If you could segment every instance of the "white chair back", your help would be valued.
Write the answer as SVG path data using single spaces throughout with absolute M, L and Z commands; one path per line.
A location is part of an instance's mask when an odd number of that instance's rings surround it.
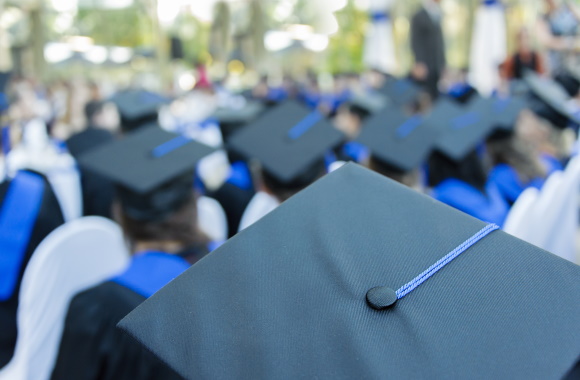
M 19 333 L 14 356 L 9 364 L 0 371 L 0 380 L 46 380 L 50 378 L 58 352 L 60 340 L 69 303 L 74 295 L 111 277 L 124 269 L 128 262 L 129 257 L 121 229 L 114 223 L 101 217 L 87 217 L 70 222 L 53 231 L 37 248 L 28 265 L 22 281 L 17 319 Z
M 580 190 L 580 158 L 576 156 L 568 165 L 564 173 L 561 183 L 552 199 L 548 199 L 546 202 L 549 206 L 547 217 L 541 218 L 546 232 L 543 248 L 567 260 L 578 264 L 576 248 L 576 238 L 579 227 L 579 208 L 578 197 Z
M 529 238 L 528 234 L 529 230 L 527 223 L 535 212 L 534 208 L 540 195 L 540 191 L 535 188 L 528 188 L 520 195 L 510 211 L 504 225 L 504 231 L 514 236 L 527 241 Z
M 198 222 L 199 227 L 205 234 L 209 236 L 212 241 L 217 242 L 225 242 L 228 237 L 228 227 L 226 214 L 219 202 L 209 197 L 202 196 L 198 198 L 197 204 Z

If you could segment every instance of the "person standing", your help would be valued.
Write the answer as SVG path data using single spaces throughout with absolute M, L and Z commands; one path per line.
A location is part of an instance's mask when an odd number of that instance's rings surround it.
M 525 72 L 529 70 L 541 75 L 546 73 L 543 56 L 540 53 L 533 49 L 530 39 L 530 34 L 526 28 L 522 28 L 517 35 L 517 41 L 516 52 L 502 65 L 502 73 L 503 77 L 509 80 L 517 79 L 519 80 L 523 79 Z
M 440 0 L 424 0 L 421 9 L 413 16 L 411 24 L 411 48 L 414 56 L 415 62 L 412 72 L 412 76 L 425 87 L 428 92 L 433 98 L 437 98 L 438 94 L 438 84 L 446 67 L 445 44 L 442 27 L 442 11 L 440 5 Z
M 539 21 L 537 30 L 539 39 L 542 44 L 548 51 L 549 68 L 552 75 L 556 75 L 564 71 L 567 65 L 576 65 L 579 59 L 580 45 L 580 39 L 578 35 L 580 27 L 580 10 L 573 4 L 567 1 L 544 0 L 546 10 L 544 15 Z

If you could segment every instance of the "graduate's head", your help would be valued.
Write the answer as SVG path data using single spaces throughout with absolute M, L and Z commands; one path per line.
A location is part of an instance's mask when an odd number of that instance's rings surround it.
M 188 233 L 193 240 L 199 236 L 195 232 L 196 220 L 193 202 L 194 166 L 202 158 L 213 151 L 209 147 L 162 130 L 157 127 L 150 127 L 129 134 L 124 138 L 91 151 L 80 158 L 80 166 L 109 178 L 116 185 L 119 217 L 122 224 L 127 227 L 126 233 L 133 242 L 162 238 L 168 241 L 174 240 L 181 243 L 189 242 Z
M 410 116 L 395 107 L 389 107 L 373 116 L 367 121 L 361 134 L 356 141 L 370 149 L 371 155 L 368 164 L 369 168 L 380 174 L 411 187 L 418 187 L 420 170 L 432 149 L 433 145 L 436 141 L 438 134 L 435 130 L 427 126 L 423 117 L 418 115 Z
M 504 113 L 506 109 L 503 104 L 497 104 L 492 100 L 477 98 L 464 107 L 450 106 L 445 107 L 441 106 L 433 114 L 429 121 L 441 127 L 441 134 L 435 146 L 435 151 L 429 159 L 428 176 L 429 187 L 435 187 L 448 179 L 455 179 L 463 181 L 484 192 L 487 178 L 482 159 L 484 155 L 485 141 L 494 130 L 496 123 L 495 119 Z M 500 105 L 505 108 L 498 108 Z
M 365 110 L 350 103 L 345 103 L 339 107 L 336 115 L 334 118 L 334 124 L 336 128 L 347 135 L 351 139 L 356 138 L 360 132 L 363 120 L 370 114 Z
M 419 188 L 421 184 L 420 183 L 420 169 L 416 168 L 410 171 L 403 171 L 387 163 L 372 154 L 368 161 L 368 168 L 379 174 L 391 179 L 404 185 L 413 188 Z
M 153 93 L 143 90 L 138 90 L 130 89 L 117 94 L 112 98 L 112 102 L 116 105 L 121 119 L 121 125 L 123 132 L 130 132 L 146 126 L 150 126 L 157 123 L 159 118 L 158 112 L 162 106 L 169 103 L 170 99 L 158 94 Z
M 499 164 L 506 164 L 513 168 L 517 173 L 522 182 L 526 183 L 536 178 L 542 178 L 546 176 L 546 170 L 542 166 L 537 152 L 532 146 L 521 139 L 512 131 L 498 130 L 488 138 L 486 145 L 486 151 L 492 167 Z
M 326 154 L 344 141 L 345 136 L 340 132 L 321 114 L 317 111 L 312 111 L 293 101 L 288 101 L 262 116 L 233 135 L 228 143 L 231 151 L 249 161 L 254 160 L 260 163 L 266 188 L 282 200 L 305 187 L 324 173 L 324 159 Z
M 446 155 L 438 151 L 434 152 L 429 159 L 428 170 L 428 183 L 429 187 L 435 187 L 449 179 L 456 179 L 464 182 L 483 192 L 485 188 L 487 180 L 487 175 L 480 157 L 477 151 L 473 150 L 459 161 L 452 159 Z
M 143 219 L 135 218 L 131 212 L 125 207 L 123 201 L 118 202 L 115 212 L 115 218 L 119 223 L 123 229 L 125 236 L 135 250 L 135 246 L 146 246 L 150 249 L 165 250 L 169 250 L 173 247 L 176 252 L 192 246 L 198 245 L 202 246 L 208 243 L 209 239 L 200 229 L 197 222 L 198 218 L 197 211 L 197 198 L 191 190 L 188 197 L 183 199 L 182 202 L 175 206 L 163 215 L 156 218 Z
M 325 160 L 321 159 L 310 165 L 301 173 L 290 181 L 286 181 L 280 180 L 279 176 L 264 169 L 261 170 L 261 180 L 264 190 L 277 198 L 281 202 L 283 202 L 304 189 L 326 174 Z
M 518 31 L 517 36 L 517 46 L 518 52 L 523 53 L 527 53 L 531 52 L 532 48 L 531 37 L 528 29 L 524 27 L 523 27 Z
M 120 123 L 119 115 L 115 106 L 111 102 L 95 101 L 90 101 L 84 108 L 87 126 L 98 127 L 113 131 L 117 129 Z

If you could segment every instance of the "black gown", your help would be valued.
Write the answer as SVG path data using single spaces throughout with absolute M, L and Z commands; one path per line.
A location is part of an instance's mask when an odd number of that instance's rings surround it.
M 56 364 L 52 376 L 52 380 L 103 380 L 107 379 L 124 380 L 169 380 L 182 378 L 131 337 L 116 327 L 117 323 L 147 298 L 113 281 L 108 281 L 75 296 L 71 302 L 65 323 L 65 327 Z
M 109 179 L 80 167 L 81 182 L 83 202 L 83 216 L 99 216 L 111 218 L 112 212 L 111 210 L 115 195 L 114 185 Z M 114 136 L 111 132 L 96 128 L 90 127 L 85 130 L 73 136 L 66 142 L 68 150 L 77 161 L 79 157 L 95 148 L 114 140 Z
M 42 202 L 37 219 L 34 225 L 28 245 L 26 249 L 23 263 L 21 267 L 16 288 L 11 297 L 6 301 L 0 303 L 0 368 L 4 366 L 9 362 L 13 355 L 17 337 L 17 319 L 16 315 L 18 306 L 18 296 L 23 275 L 27 264 L 36 248 L 45 237 L 55 229 L 64 223 L 64 220 L 60 206 L 56 197 L 46 178 L 44 178 L 45 186 Z M 7 180 L 0 184 L 0 206 L 1 208 L 10 184 Z

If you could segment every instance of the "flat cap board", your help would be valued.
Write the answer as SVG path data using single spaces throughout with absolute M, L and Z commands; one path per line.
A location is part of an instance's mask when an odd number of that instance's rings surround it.
M 488 100 L 483 98 L 477 98 L 475 101 L 471 102 L 468 108 L 461 114 L 452 118 L 447 122 L 450 128 L 447 132 L 441 135 L 436 145 L 436 149 L 454 161 L 460 161 L 476 148 L 479 144 L 484 143 L 486 139 L 493 131 L 493 115 L 490 109 L 490 105 Z
M 373 156 L 388 165 L 403 172 L 409 172 L 419 167 L 428 156 L 439 134 L 436 129 L 426 127 L 422 117 L 418 115 L 410 117 L 398 108 L 388 108 L 369 119 L 366 123 L 357 141 L 370 149 Z
M 193 171 L 197 162 L 208 154 L 212 153 L 215 149 L 172 133 L 165 131 L 158 127 L 149 127 L 127 134 L 125 138 L 97 148 L 80 157 L 79 164 L 83 167 L 100 174 L 136 193 L 147 193 L 179 176 L 183 175 L 189 170 Z
M 567 105 L 570 98 L 562 86 L 549 78 L 541 77 L 539 75 L 529 72 L 526 73 L 525 80 L 531 91 L 534 95 L 561 116 L 575 123 L 580 123 L 580 120 L 577 115 L 573 114 Z
M 186 378 L 237 379 L 303 378 L 344 379 L 441 379 L 560 379 L 575 365 L 580 356 L 580 267 L 497 230 L 482 236 L 486 224 L 355 164 L 349 164 L 326 176 L 229 241 L 150 298 L 120 322 L 120 326 Z M 386 310 L 378 311 L 373 307 L 394 302 L 392 289 L 403 288 L 433 264 L 470 242 L 472 246 Z
M 131 89 L 117 93 L 117 94 L 110 99 L 117 107 L 121 116 L 128 120 L 137 120 L 155 113 L 164 105 L 170 103 L 171 99 L 162 95 L 142 90 Z
M 317 111 L 313 111 L 293 101 L 289 101 L 276 107 L 232 136 L 228 144 L 230 149 L 248 159 L 257 159 L 268 172 L 282 182 L 290 182 L 319 160 L 323 159 L 326 152 L 342 143 L 346 137 L 340 132 Z

